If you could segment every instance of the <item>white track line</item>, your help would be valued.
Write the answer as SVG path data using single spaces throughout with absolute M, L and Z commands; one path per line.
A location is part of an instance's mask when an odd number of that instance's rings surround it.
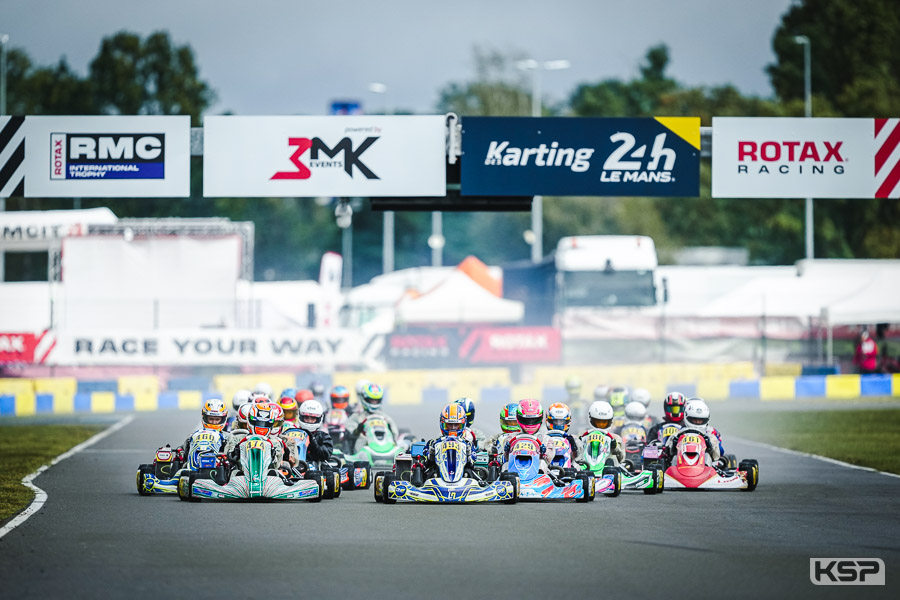
M 130 415 L 85 441 L 75 446 L 52 460 L 49 465 L 44 465 L 22 479 L 22 484 L 34 491 L 35 497 L 30 505 L 0 529 L 0 539 L 23 523 L 43 506 L 48 497 L 44 491 L 32 483 L 34 479 L 48 469 L 61 461 L 74 455 L 121 429 L 133 421 L 134 416 Z
M 889 477 L 900 478 L 900 475 L 888 472 L 880 471 L 873 468 L 856 465 L 819 455 L 797 451 L 764 443 L 738 438 L 731 438 L 736 441 L 746 444 L 763 448 L 782 453 L 814 459 L 852 469 L 881 474 Z

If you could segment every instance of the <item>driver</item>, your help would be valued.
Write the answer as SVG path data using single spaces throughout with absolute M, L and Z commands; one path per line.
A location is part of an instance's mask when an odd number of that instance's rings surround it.
M 682 426 L 684 419 L 684 410 L 687 399 L 681 392 L 672 392 L 665 397 L 663 401 L 664 411 L 663 420 L 649 429 L 648 434 L 648 440 L 655 440 L 659 439 L 661 429 L 667 425 L 672 424 Z
M 324 405 L 318 400 L 313 399 L 304 401 L 299 407 L 298 418 L 299 427 L 309 432 L 309 446 L 307 450 L 307 458 L 311 461 L 322 463 L 328 460 L 333 452 L 333 441 L 329 432 L 323 426 L 325 411 Z
M 610 403 L 605 401 L 594 401 L 589 408 L 589 419 L 591 427 L 581 434 L 580 438 L 584 438 L 594 430 L 598 430 L 607 435 L 612 441 L 610 450 L 621 464 L 625 458 L 624 445 L 620 437 L 611 431 L 614 417 L 614 410 Z
M 437 468 L 434 445 L 443 439 L 448 437 L 457 438 L 465 443 L 467 448 L 466 469 L 474 468 L 475 456 L 475 449 L 472 443 L 464 434 L 468 423 L 465 411 L 461 404 L 454 402 L 444 407 L 439 420 L 442 436 L 431 440 L 426 444 L 425 453 L 426 459 L 425 466 L 426 472 Z
M 723 455 L 723 450 L 718 432 L 713 428 L 709 426 L 710 411 L 708 405 L 701 398 L 691 398 L 685 406 L 685 428 L 681 431 L 690 430 L 695 430 L 701 433 L 706 439 L 707 451 L 713 463 L 718 464 Z M 679 434 L 670 436 L 666 442 L 666 447 L 670 456 L 674 454 L 674 447 L 681 432 Z
M 529 437 L 537 439 L 544 417 L 544 411 L 539 401 L 535 399 L 523 399 L 518 404 L 516 410 L 516 418 L 520 431 L 508 436 L 504 444 L 504 464 L 508 464 L 510 451 L 520 437 Z M 541 442 L 540 449 L 540 454 L 543 458 L 546 449 Z M 546 467 L 545 466 L 542 459 L 542 467 Z
M 296 462 L 294 456 L 286 442 L 277 435 L 277 427 L 280 427 L 279 420 L 283 420 L 283 413 L 280 407 L 271 403 L 252 403 L 249 407 L 247 418 L 248 430 L 245 435 L 232 435 L 225 447 L 225 452 L 228 456 L 229 461 L 234 465 L 238 465 L 240 460 L 238 448 L 248 435 L 262 436 L 270 443 L 273 449 L 273 465 L 280 466 L 285 458 L 291 467 L 295 466 Z
M 348 419 L 345 426 L 348 434 L 351 451 L 355 449 L 356 443 L 364 429 L 364 423 L 370 417 L 377 415 L 385 420 L 395 440 L 398 439 L 398 430 L 395 423 L 391 418 L 380 411 L 384 395 L 382 388 L 375 383 L 367 383 L 360 392 L 359 397 L 363 410 L 351 415 Z
M 462 397 L 453 402 L 461 405 L 466 413 L 467 421 L 467 426 L 463 433 L 471 444 L 477 449 L 482 448 L 486 440 L 485 434 L 472 426 L 475 416 L 475 405 L 473 400 L 468 397 Z
M 516 411 L 519 404 L 514 402 L 508 404 L 501 408 L 499 417 L 500 421 L 501 432 L 493 436 L 486 442 L 485 447 L 490 451 L 498 454 L 503 451 L 504 443 L 510 435 L 520 431 L 518 423 L 516 419 Z
M 218 431 L 221 443 L 220 448 L 224 446 L 229 438 L 229 434 L 225 430 L 225 426 L 227 421 L 228 413 L 223 401 L 217 398 L 213 398 L 206 401 L 201 409 L 201 426 L 192 432 L 187 438 L 183 444 L 175 449 L 176 454 L 183 459 L 187 454 L 190 449 L 191 441 L 194 434 L 201 430 Z
M 567 405 L 563 403 L 554 403 L 549 406 L 546 415 L 546 419 L 545 423 L 547 431 L 542 441 L 546 444 L 547 437 L 552 436 L 559 436 L 565 438 L 571 450 L 571 461 L 574 463 L 581 455 L 581 445 L 579 441 L 569 433 L 570 426 L 572 418 L 571 411 Z M 545 454 L 544 458 L 548 463 L 552 462 L 553 457 Z

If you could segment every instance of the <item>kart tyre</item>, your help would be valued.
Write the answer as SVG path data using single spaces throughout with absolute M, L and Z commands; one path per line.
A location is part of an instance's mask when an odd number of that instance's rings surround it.
M 366 475 L 365 478 L 365 483 L 362 487 L 362 489 L 368 489 L 371 487 L 373 480 L 373 472 L 370 466 L 366 462 L 364 467 Z
M 340 481 L 341 477 L 339 470 L 333 470 L 328 474 L 333 482 L 334 490 L 334 498 L 336 499 L 340 497 L 342 490 Z
M 500 468 L 495 465 L 490 465 L 487 470 L 487 476 L 486 480 L 490 482 L 497 481 L 500 475 Z
M 424 475 L 424 470 L 420 467 L 417 466 L 412 469 L 410 477 L 410 484 L 416 487 L 420 487 L 424 485 L 425 478 Z
M 651 495 L 661 493 L 664 479 L 663 471 L 656 466 L 654 466 L 649 469 L 652 475 L 652 485 L 649 487 L 642 490 L 644 494 Z
M 738 460 L 735 454 L 725 454 L 726 462 L 727 462 L 726 469 L 734 469 L 738 468 Z
M 502 501 L 507 504 L 514 504 L 517 502 L 520 490 L 520 481 L 517 473 L 504 472 L 499 476 L 499 481 L 510 481 L 513 485 L 513 497 L 508 500 Z
M 603 476 L 612 475 L 614 484 L 613 491 L 611 494 L 604 494 L 610 497 L 618 497 L 622 491 L 623 483 L 623 477 L 620 471 L 615 468 L 606 467 L 603 471 Z
M 384 504 L 396 504 L 397 500 L 388 497 L 389 487 L 390 483 L 398 480 L 393 474 L 388 474 L 384 476 L 382 484 L 382 500 Z
M 376 503 L 383 503 L 383 481 L 385 474 L 383 471 L 379 471 L 374 478 L 374 485 L 372 486 L 374 491 L 374 496 Z
M 748 486 L 741 491 L 746 491 L 751 492 L 755 490 L 758 484 L 759 476 L 759 469 L 758 462 L 752 459 L 745 459 L 738 465 L 738 470 L 745 473 Z
M 323 498 L 328 497 L 328 483 L 322 472 L 311 470 L 304 475 L 304 479 L 316 481 L 319 488 L 317 496 L 310 499 L 310 502 L 320 502 Z M 333 490 L 332 488 L 330 497 L 333 498 Z
M 137 471 L 136 482 L 139 495 L 144 496 L 149 496 L 153 494 L 145 490 L 143 483 L 145 475 L 154 475 L 155 473 L 154 465 L 150 464 L 141 464 Z
M 346 490 L 351 490 L 356 489 L 354 486 L 354 479 L 353 475 L 355 471 L 354 467 L 348 463 L 346 466 L 348 473 L 348 482 L 340 484 L 341 489 Z
M 576 478 L 582 482 L 584 493 L 582 497 L 576 499 L 576 502 L 581 503 L 592 502 L 595 498 L 595 483 L 594 479 L 591 475 L 583 474 Z
M 182 500 L 192 502 L 200 502 L 200 499 L 193 496 L 192 489 L 193 484 L 196 478 L 196 473 L 186 473 L 179 478 L 178 487 L 178 491 L 179 499 Z

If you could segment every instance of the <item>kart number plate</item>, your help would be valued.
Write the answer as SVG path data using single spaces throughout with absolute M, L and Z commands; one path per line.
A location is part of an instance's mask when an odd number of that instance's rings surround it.
M 697 435 L 689 434 L 683 436 L 680 441 L 683 443 L 688 443 L 699 444 L 702 442 L 702 438 Z
M 643 457 L 646 458 L 655 459 L 660 458 L 660 448 L 657 446 L 646 446 L 643 450 Z
M 387 428 L 387 423 L 385 420 L 377 418 L 367 420 L 367 424 L 374 428 L 375 427 Z
M 198 433 L 194 438 L 195 441 L 200 442 L 213 442 L 216 440 L 216 436 L 211 433 Z
M 286 437 L 290 438 L 294 438 L 298 440 L 298 441 L 302 441 L 308 438 L 308 432 L 301 430 L 293 430 L 286 433 Z
M 260 440 L 249 440 L 247 443 L 247 449 L 265 449 L 265 444 L 263 440 Z
M 523 452 L 530 453 L 536 450 L 534 442 L 525 441 L 521 441 L 516 443 L 512 450 L 513 453 Z
M 156 460 L 159 462 L 171 462 L 173 458 L 173 453 L 167 450 L 165 451 L 158 451 L 156 455 Z

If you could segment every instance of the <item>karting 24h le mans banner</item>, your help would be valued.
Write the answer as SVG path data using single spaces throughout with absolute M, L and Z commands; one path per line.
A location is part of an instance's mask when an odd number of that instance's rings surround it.
M 0 197 L 18 196 L 33 197 L 188 197 L 190 193 L 190 116 L 88 116 L 68 117 L 38 116 L 16 117 L 0 117 Z
M 715 117 L 713 122 L 712 175 L 712 196 L 726 198 L 849 198 L 900 197 L 900 154 L 897 150 L 900 139 L 900 119 L 844 118 L 727 118 Z
M 700 120 L 696 117 L 622 118 L 568 118 L 464 117 L 463 122 L 461 176 L 461 195 L 499 196 L 528 195 L 624 196 L 678 196 L 691 197 L 699 195 Z
M 208 197 L 240 197 L 391 196 L 444 196 L 446 192 L 445 116 L 269 116 L 257 117 L 221 116 L 205 118 L 204 127 L 204 195 Z

